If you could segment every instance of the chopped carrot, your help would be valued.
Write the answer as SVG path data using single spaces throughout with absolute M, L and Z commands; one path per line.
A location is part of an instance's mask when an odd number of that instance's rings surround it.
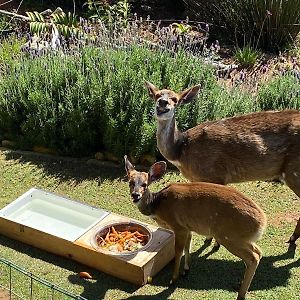
M 113 234 L 118 235 L 118 234 L 114 227 L 113 226 L 111 227 L 112 231 Z
M 87 272 L 80 272 L 79 275 L 81 278 L 89 279 L 93 279 L 93 277 Z
M 122 231 L 117 231 L 113 226 L 111 227 L 110 227 L 104 238 L 98 234 L 97 239 L 97 243 L 98 241 L 99 246 L 104 247 L 106 248 L 110 246 L 115 245 L 118 252 L 128 251 L 132 251 L 129 249 L 136 249 L 138 245 L 142 246 L 146 244 L 147 242 L 147 235 L 145 235 L 137 231 L 132 232 L 128 230 Z

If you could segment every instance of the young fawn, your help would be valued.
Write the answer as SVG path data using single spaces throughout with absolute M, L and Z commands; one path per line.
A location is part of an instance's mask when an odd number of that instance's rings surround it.
M 158 124 L 157 133 L 157 146 L 163 156 L 170 162 L 175 165 L 189 181 L 202 181 L 223 184 L 257 180 L 265 180 L 282 179 L 300 198 L 300 111 L 294 110 L 259 112 L 215 121 L 205 122 L 183 132 L 177 129 L 175 118 L 175 109 L 179 106 L 191 102 L 197 95 L 200 89 L 199 84 L 187 89 L 180 93 L 167 89 L 160 90 L 150 82 L 146 82 L 146 86 L 155 104 L 155 112 Z M 300 217 L 289 242 L 294 244 L 300 235 Z
M 148 173 L 136 171 L 125 155 L 125 167 L 128 177 L 131 196 L 134 202 L 142 214 L 150 216 L 155 219 L 160 226 L 171 229 L 175 235 L 175 263 L 171 283 L 178 279 L 181 258 L 184 250 L 185 254 L 185 258 L 184 271 L 189 270 L 191 233 L 192 231 L 205 236 L 214 237 L 216 241 L 245 262 L 246 268 L 243 281 L 238 294 L 238 300 L 244 299 L 261 258 L 261 251 L 255 243 L 261 236 L 266 226 L 266 218 L 264 213 L 260 207 L 253 201 L 234 189 L 226 186 L 210 183 L 201 182 L 189 183 L 176 183 L 170 185 L 156 193 L 151 193 L 148 187 L 152 182 L 162 177 L 166 170 L 166 162 L 158 162 L 152 165 Z

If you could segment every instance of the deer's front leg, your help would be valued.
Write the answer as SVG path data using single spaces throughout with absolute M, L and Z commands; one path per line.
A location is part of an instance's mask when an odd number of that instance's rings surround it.
M 192 236 L 192 234 L 193 233 L 189 232 L 187 237 L 184 250 L 185 258 L 184 270 L 183 275 L 184 275 L 189 271 L 190 267 L 191 258 L 190 255 L 190 248 Z
M 186 242 L 188 238 L 189 234 L 189 232 L 185 230 L 184 231 L 176 232 L 176 230 L 174 230 L 175 236 L 175 260 L 173 272 L 171 282 L 170 280 L 170 284 L 174 284 L 178 279 L 179 275 L 180 264 L 183 251 L 186 245 Z

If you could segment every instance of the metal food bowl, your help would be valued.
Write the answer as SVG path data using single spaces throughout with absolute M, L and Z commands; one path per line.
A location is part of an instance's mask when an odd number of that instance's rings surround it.
M 106 254 L 123 256 L 124 255 L 132 255 L 144 250 L 150 245 L 152 238 L 152 233 L 146 226 L 139 223 L 130 221 L 131 222 L 120 222 L 112 223 L 108 224 L 101 228 L 97 228 L 93 233 L 91 239 L 91 244 L 94 249 L 100 252 L 106 253 Z M 129 231 L 133 233 L 133 232 L 137 231 L 146 236 L 146 243 L 140 248 L 136 250 L 120 252 L 111 251 L 100 246 L 98 242 L 98 238 L 99 236 L 103 238 L 106 236 L 109 230 L 112 226 L 114 227 L 116 231 Z

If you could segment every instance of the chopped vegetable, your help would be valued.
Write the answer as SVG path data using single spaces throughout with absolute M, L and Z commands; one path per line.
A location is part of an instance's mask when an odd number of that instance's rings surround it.
M 87 272 L 80 272 L 79 275 L 81 278 L 90 279 L 92 279 L 92 276 Z
M 99 233 L 96 237 L 97 244 L 102 248 L 112 252 L 120 253 L 123 252 L 130 252 L 142 248 L 148 241 L 148 236 L 143 234 L 138 231 L 131 232 L 127 230 L 125 231 L 118 231 L 112 226 L 111 226 L 105 236 L 100 236 Z

